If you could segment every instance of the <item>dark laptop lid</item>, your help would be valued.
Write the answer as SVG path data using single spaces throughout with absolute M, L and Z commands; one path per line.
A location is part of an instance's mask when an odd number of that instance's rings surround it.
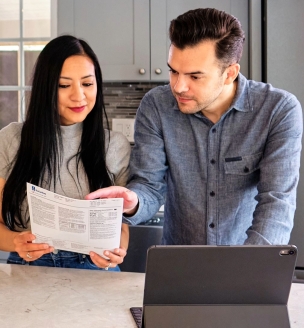
M 296 260 L 297 250 L 295 246 L 270 246 L 155 246 L 148 249 L 143 307 L 143 327 L 147 328 L 154 327 L 194 327 L 222 328 L 220 327 L 247 328 L 266 327 L 271 328 L 290 327 L 287 308 L 287 304 Z
M 297 251 L 296 246 L 268 246 L 152 246 L 148 251 L 146 270 L 144 298 L 144 305 L 151 304 L 287 304 L 296 259 Z

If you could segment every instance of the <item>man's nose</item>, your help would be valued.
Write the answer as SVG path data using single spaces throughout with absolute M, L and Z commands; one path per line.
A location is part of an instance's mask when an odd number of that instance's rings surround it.
M 174 84 L 173 88 L 175 92 L 180 94 L 181 93 L 187 92 L 189 89 L 186 77 L 179 75 L 176 80 Z

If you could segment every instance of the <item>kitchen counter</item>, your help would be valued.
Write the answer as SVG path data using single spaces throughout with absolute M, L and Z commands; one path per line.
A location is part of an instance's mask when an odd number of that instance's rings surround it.
M 107 272 L 73 269 L 66 269 L 28 266 L 0 264 L 0 328 L 39 327 L 74 327 L 88 327 L 135 328 L 136 326 L 128 309 L 133 306 L 142 306 L 144 283 L 144 273 L 114 272 Z M 293 284 L 291 290 L 288 306 L 291 324 L 291 328 L 304 327 L 304 284 Z
M 0 328 L 43 327 L 52 328 L 58 327 L 63 328 L 91 327 L 136 328 L 133 318 L 129 312 L 130 306 L 141 306 L 142 302 L 144 281 L 144 274 L 138 273 L 94 271 L 88 270 L 41 267 L 0 264 Z

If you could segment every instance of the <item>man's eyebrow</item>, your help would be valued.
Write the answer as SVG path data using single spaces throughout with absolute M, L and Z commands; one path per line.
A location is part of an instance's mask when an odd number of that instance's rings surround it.
M 169 64 L 168 62 L 167 65 L 169 68 L 170 69 L 173 71 L 175 71 Z
M 88 75 L 86 76 L 80 78 L 83 79 L 90 77 L 94 77 L 94 75 L 90 74 L 92 75 Z M 72 80 L 72 79 L 68 77 L 60 76 L 60 79 L 65 79 Z
M 205 73 L 200 71 L 197 71 L 193 72 L 185 73 L 185 75 L 192 75 L 199 74 L 203 74 Z M 173 71 L 176 72 L 178 71 L 174 70 L 167 62 L 167 66 Z

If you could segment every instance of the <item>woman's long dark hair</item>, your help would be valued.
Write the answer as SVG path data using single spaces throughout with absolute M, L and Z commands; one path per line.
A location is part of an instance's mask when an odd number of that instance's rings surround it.
M 97 93 L 95 105 L 84 121 L 81 142 L 78 153 L 76 154 L 77 170 L 80 161 L 82 162 L 87 176 L 90 192 L 102 187 L 110 186 L 112 183 L 107 170 L 105 158 L 106 158 L 104 121 L 108 125 L 103 99 L 101 70 L 96 55 L 86 42 L 69 35 L 64 35 L 54 39 L 47 44 L 38 57 L 34 71 L 31 95 L 25 121 L 21 133 L 21 142 L 15 160 L 12 164 L 12 170 L 3 189 L 2 213 L 3 219 L 8 229 L 15 230 L 15 226 L 26 229 L 29 218 L 25 218 L 21 210 L 21 206 L 26 196 L 26 182 L 40 186 L 43 180 L 50 187 L 53 180 L 55 190 L 56 181 L 60 180 L 60 168 L 62 161 L 62 142 L 58 109 L 58 87 L 60 74 L 65 60 L 73 55 L 86 55 L 91 59 L 94 65 L 97 84 Z

